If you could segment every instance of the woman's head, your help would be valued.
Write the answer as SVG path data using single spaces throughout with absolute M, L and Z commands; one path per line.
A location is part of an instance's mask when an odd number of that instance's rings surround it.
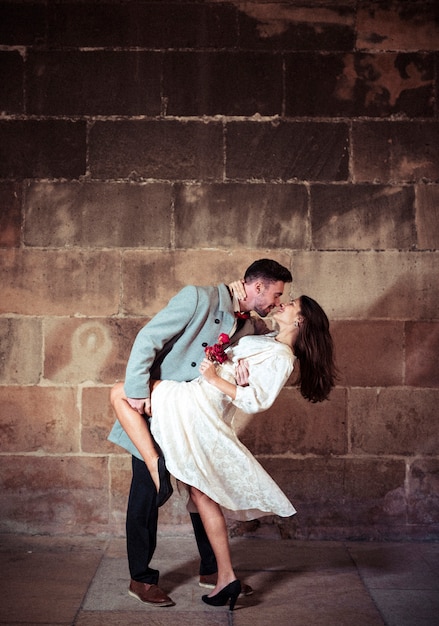
M 297 328 L 301 323 L 303 321 L 303 317 L 301 313 L 301 298 L 297 298 L 285 304 L 281 303 L 272 317 L 280 326 L 287 327 L 293 327 Z
M 318 402 L 327 399 L 331 390 L 335 386 L 336 375 L 333 342 L 329 329 L 329 321 L 325 313 L 319 304 L 309 296 L 303 295 L 282 307 L 277 320 L 283 315 L 284 323 L 290 324 L 298 330 L 294 340 L 294 352 L 300 363 L 300 389 L 303 396 L 311 402 Z

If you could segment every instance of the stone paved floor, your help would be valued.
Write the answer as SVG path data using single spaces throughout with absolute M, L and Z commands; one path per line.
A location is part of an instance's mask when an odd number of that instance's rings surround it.
M 161 585 L 177 604 L 169 608 L 149 608 L 127 595 L 128 573 L 123 539 L 36 537 L 0 535 L 0 624 L 51 626 L 71 625 L 84 626 L 146 625 L 151 626 L 363 626 L 439 626 L 439 543 L 396 543 L 310 542 L 236 538 L 232 540 L 233 559 L 238 575 L 256 589 L 252 596 L 238 599 L 237 609 L 232 614 L 224 607 L 214 608 L 205 606 L 200 599 L 205 591 L 197 586 L 197 553 L 192 537 L 161 536 L 153 565 L 161 571 Z

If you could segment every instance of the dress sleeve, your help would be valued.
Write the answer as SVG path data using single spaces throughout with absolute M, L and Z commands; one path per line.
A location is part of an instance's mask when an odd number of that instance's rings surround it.
M 194 314 L 197 307 L 198 296 L 196 286 L 187 286 L 175 295 L 169 302 L 166 307 L 159 312 L 139 331 L 134 342 L 127 365 L 124 389 L 128 398 L 146 398 L 150 396 L 149 383 L 151 368 L 157 355 L 167 343 L 182 333 Z
M 250 366 L 249 383 L 248 387 L 237 387 L 236 396 L 233 404 L 242 411 L 249 414 L 261 412 L 268 409 L 272 405 L 291 374 L 294 366 L 294 357 L 283 354 L 281 355 L 272 355 L 266 359 L 256 364 Z

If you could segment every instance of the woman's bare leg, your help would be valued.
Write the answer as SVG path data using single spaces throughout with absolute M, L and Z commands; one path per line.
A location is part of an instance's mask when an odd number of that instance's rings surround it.
M 160 480 L 158 470 L 158 461 L 159 455 L 145 419 L 134 409 L 129 404 L 126 397 L 122 383 L 116 383 L 111 390 L 110 397 L 111 403 L 116 414 L 125 431 L 140 453 L 150 473 L 152 479 L 158 491 L 160 486 Z
M 236 576 L 232 567 L 227 528 L 224 516 L 218 504 L 212 500 L 205 494 L 193 487 L 190 487 L 191 497 L 198 510 L 216 558 L 218 570 L 218 577 L 216 586 L 208 596 L 216 595 L 220 590 L 236 579 Z

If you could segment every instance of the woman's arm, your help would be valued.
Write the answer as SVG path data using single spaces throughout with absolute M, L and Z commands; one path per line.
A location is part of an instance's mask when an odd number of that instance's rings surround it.
M 205 379 L 223 393 L 231 398 L 236 407 L 249 414 L 256 413 L 266 410 L 272 405 L 293 371 L 294 358 L 289 348 L 280 344 L 275 351 L 270 351 L 264 359 L 250 366 L 249 384 L 245 386 L 239 386 L 221 378 L 218 374 L 214 363 L 205 358 L 200 367 L 200 372 Z
M 205 379 L 211 384 L 224 394 L 229 396 L 234 401 L 236 397 L 236 392 L 237 386 L 234 384 L 220 377 L 217 373 L 216 368 L 214 363 L 209 360 L 210 359 L 204 358 L 200 366 L 200 372 Z
M 294 358 L 289 348 L 280 344 L 275 351 L 270 351 L 266 358 L 260 359 L 256 363 L 254 359 L 250 361 L 249 370 L 249 385 L 245 387 L 239 386 L 236 389 L 236 393 L 233 403 L 236 407 L 246 413 L 256 413 L 267 410 L 274 402 L 293 371 Z

